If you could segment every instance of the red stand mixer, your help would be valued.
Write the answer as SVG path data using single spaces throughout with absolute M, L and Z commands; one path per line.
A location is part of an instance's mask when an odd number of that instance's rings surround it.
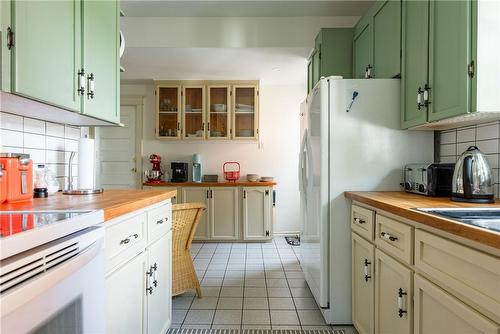
M 150 162 L 152 165 L 152 169 L 145 172 L 147 178 L 147 182 L 152 183 L 161 183 L 165 182 L 162 179 L 163 173 L 161 170 L 161 158 L 160 156 L 156 154 L 152 154 L 149 158 Z

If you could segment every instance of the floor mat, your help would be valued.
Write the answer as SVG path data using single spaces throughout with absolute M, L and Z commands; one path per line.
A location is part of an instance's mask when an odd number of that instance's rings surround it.
M 296 236 L 286 236 L 285 239 L 287 243 L 293 246 L 300 246 L 300 237 Z
M 321 329 L 317 330 L 278 330 L 246 329 L 242 330 L 234 329 L 180 329 L 172 328 L 167 331 L 167 334 L 346 334 L 344 330 L 326 330 Z

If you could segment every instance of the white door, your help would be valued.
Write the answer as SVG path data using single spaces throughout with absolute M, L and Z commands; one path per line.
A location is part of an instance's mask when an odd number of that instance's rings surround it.
M 210 191 L 208 187 L 182 187 L 181 194 L 184 203 L 189 203 L 200 202 L 206 204 L 208 210 L 204 210 L 201 214 L 201 217 L 196 229 L 194 237 L 194 240 L 210 240 L 210 229 L 208 212 L 209 210 L 209 205 Z
M 140 181 L 138 174 L 136 151 L 136 133 L 135 129 L 136 123 L 136 106 L 128 105 L 122 105 L 120 120 L 124 127 L 101 127 L 96 130 L 96 138 L 98 138 L 99 151 L 98 164 L 98 178 L 97 182 L 104 188 L 134 188 L 139 186 Z
M 271 220 L 271 208 L 272 204 L 271 195 L 271 190 L 266 187 L 243 187 L 243 234 L 244 240 L 265 240 L 271 238 L 270 224 Z
M 148 303 L 147 329 L 147 333 L 157 334 L 160 333 L 166 333 L 171 323 L 171 317 L 172 313 L 171 304 L 171 265 L 172 243 L 172 233 L 170 232 L 148 247 L 148 254 L 149 260 L 148 268 L 149 274 L 146 275 L 148 288 L 153 290 L 148 290 L 147 305 Z

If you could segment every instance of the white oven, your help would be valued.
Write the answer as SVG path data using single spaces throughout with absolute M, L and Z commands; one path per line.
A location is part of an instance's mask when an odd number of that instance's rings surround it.
M 104 241 L 104 228 L 99 224 L 84 229 L 1 260 L 0 273 L 0 334 L 35 333 L 60 334 L 81 333 L 105 333 L 105 308 L 104 255 L 103 251 Z

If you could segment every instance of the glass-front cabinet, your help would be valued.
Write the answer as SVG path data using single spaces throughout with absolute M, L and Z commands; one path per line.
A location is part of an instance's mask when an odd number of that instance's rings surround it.
M 157 137 L 162 138 L 168 138 L 177 139 L 181 138 L 181 86 L 158 86 L 156 91 L 157 103 Z
M 183 86 L 183 105 L 182 103 L 183 111 L 183 138 L 190 139 L 205 139 L 205 86 L 201 85 L 195 86 Z
M 258 102 L 257 104 L 258 94 L 257 87 L 253 85 L 235 85 L 233 88 L 233 108 L 234 112 L 233 123 L 233 139 L 256 139 L 258 134 Z
M 156 97 L 156 135 L 157 139 L 184 140 L 256 140 L 259 136 L 259 95 L 258 91 L 259 81 L 243 81 L 157 81 L 155 93 Z
M 230 95 L 231 91 L 229 85 L 217 85 L 215 86 L 208 86 L 208 98 L 207 102 L 208 112 L 208 116 L 207 137 L 210 139 L 230 139 Z

